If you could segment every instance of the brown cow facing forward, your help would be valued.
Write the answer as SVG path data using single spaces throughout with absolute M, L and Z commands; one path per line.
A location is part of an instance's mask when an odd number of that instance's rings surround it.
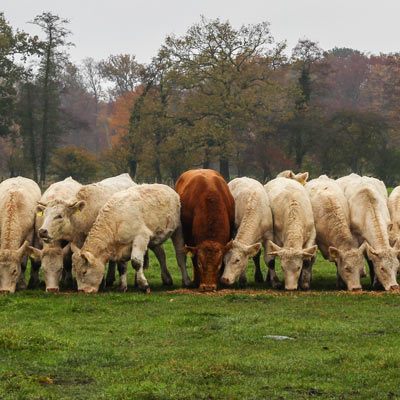
M 190 170 L 182 174 L 176 184 L 176 190 L 180 196 L 181 202 L 181 219 L 186 249 L 192 253 L 192 259 L 194 270 L 194 285 L 204 291 L 216 290 L 221 270 L 224 254 L 228 250 L 227 245 L 233 235 L 235 208 L 234 201 L 227 184 L 223 177 L 216 171 L 208 169 L 200 169 L 196 170 Z

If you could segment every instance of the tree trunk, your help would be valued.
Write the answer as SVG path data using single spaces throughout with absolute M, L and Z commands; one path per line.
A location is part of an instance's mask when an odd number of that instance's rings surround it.
M 27 85 L 27 101 L 28 127 L 27 131 L 29 138 L 29 151 L 31 162 L 33 175 L 33 179 L 38 183 L 37 157 L 36 150 L 36 144 L 34 128 L 33 110 L 32 91 L 31 85 L 29 82 Z
M 220 167 L 220 172 L 227 182 L 230 180 L 229 165 L 229 160 L 221 156 L 219 161 Z
M 132 179 L 135 179 L 137 170 L 137 161 L 134 159 L 130 158 L 128 161 L 130 177 L 131 175 Z
M 41 148 L 40 171 L 40 183 L 43 188 L 46 180 L 46 171 L 48 159 L 49 146 L 48 145 L 48 135 L 49 101 L 49 85 L 50 69 L 51 57 L 52 37 L 52 33 L 50 30 L 49 37 L 49 41 L 46 53 L 45 70 L 43 92 L 43 110 L 42 133 Z

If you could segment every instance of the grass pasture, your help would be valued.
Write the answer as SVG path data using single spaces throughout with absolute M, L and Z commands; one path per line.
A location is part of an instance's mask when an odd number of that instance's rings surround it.
M 365 292 L 358 295 L 335 291 L 335 271 L 332 265 L 320 259 L 315 266 L 313 286 L 316 290 L 306 293 L 271 292 L 252 282 L 253 266 L 248 269 L 249 284 L 246 290 L 224 291 L 210 295 L 161 288 L 158 265 L 152 255 L 150 268 L 146 274 L 153 291 L 149 296 L 133 290 L 123 294 L 113 291 L 92 295 L 72 293 L 46 294 L 42 290 L 22 292 L 0 298 L 0 399 L 235 399 L 400 399 L 400 296 L 395 294 Z M 176 289 L 180 287 L 180 277 L 169 242 L 167 248 L 170 269 L 175 280 Z M 287 340 L 276 340 L 275 335 L 289 336 Z M 131 272 L 130 285 L 134 282 Z

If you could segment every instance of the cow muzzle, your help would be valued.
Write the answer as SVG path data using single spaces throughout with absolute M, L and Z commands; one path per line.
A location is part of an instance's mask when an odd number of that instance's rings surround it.
M 45 242 L 47 243 L 51 241 L 52 238 L 50 237 L 48 232 L 47 229 L 40 228 L 38 233 L 40 238 Z
M 6 290 L 2 289 L 4 290 L 0 290 L 0 294 L 9 294 L 12 292 L 10 290 Z
M 82 289 L 78 289 L 79 294 L 80 293 L 83 293 L 88 294 L 97 293 L 97 290 L 93 288 L 80 288 Z
M 217 285 L 215 284 L 200 284 L 199 289 L 201 291 L 205 292 L 216 291 L 217 289 Z
M 400 287 L 399 285 L 393 285 L 390 287 L 390 291 L 399 291 Z
M 55 287 L 51 288 L 46 288 L 46 292 L 53 293 L 57 293 L 59 292 L 59 288 L 58 287 Z
M 232 282 L 227 278 L 225 277 L 221 277 L 220 280 L 221 283 L 226 286 L 230 286 L 234 283 Z

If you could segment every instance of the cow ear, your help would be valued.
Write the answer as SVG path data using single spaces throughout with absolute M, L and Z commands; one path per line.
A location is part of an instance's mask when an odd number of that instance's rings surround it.
M 329 254 L 329 261 L 334 262 L 338 259 L 340 254 L 338 249 L 336 247 L 330 246 L 328 250 Z
M 365 240 L 360 246 L 358 250 L 359 250 L 359 252 L 365 256 L 366 254 L 367 247 L 367 243 Z
M 81 253 L 81 257 L 85 259 L 89 264 L 94 264 L 95 260 L 95 258 L 93 254 L 87 251 L 85 251 Z
M 283 249 L 271 241 L 269 240 L 267 244 L 267 255 L 275 256 L 279 255 L 279 254 L 282 250 Z
M 32 258 L 33 259 L 37 260 L 41 260 L 43 251 L 41 250 L 31 246 L 28 246 L 27 248 L 28 256 Z
M 69 243 L 67 245 L 62 248 L 62 253 L 64 257 L 71 251 L 71 245 L 73 244 Z
M 192 256 L 197 254 L 197 249 L 196 247 L 188 246 L 185 245 L 185 252 L 188 256 Z
M 17 251 L 17 253 L 19 257 L 23 257 L 26 254 L 28 246 L 29 246 L 29 242 L 27 241 L 25 241 Z
M 43 216 L 43 213 L 46 207 L 47 206 L 43 203 L 38 202 L 37 206 L 36 207 L 36 212 L 37 216 Z
M 303 173 L 300 173 L 295 176 L 295 179 L 300 183 L 303 185 L 305 185 L 308 179 L 309 175 L 308 171 Z
M 233 248 L 233 240 L 229 241 L 226 245 L 224 249 L 224 254 L 225 254 Z
M 308 248 L 302 250 L 303 258 L 305 258 L 306 259 L 315 257 L 317 250 L 317 245 L 315 245 Z
M 247 247 L 246 252 L 249 257 L 253 257 L 260 251 L 261 247 L 261 243 L 257 243 Z
M 371 258 L 378 255 L 378 254 L 374 248 L 369 245 L 369 243 L 366 243 L 366 253 L 368 258 Z
M 72 213 L 73 214 L 77 212 L 81 212 L 85 206 L 86 205 L 86 201 L 82 200 L 78 201 L 77 201 L 69 205 L 68 204 L 68 208 Z
M 79 255 L 80 250 L 72 241 L 70 244 L 71 251 L 74 253 L 78 253 Z

